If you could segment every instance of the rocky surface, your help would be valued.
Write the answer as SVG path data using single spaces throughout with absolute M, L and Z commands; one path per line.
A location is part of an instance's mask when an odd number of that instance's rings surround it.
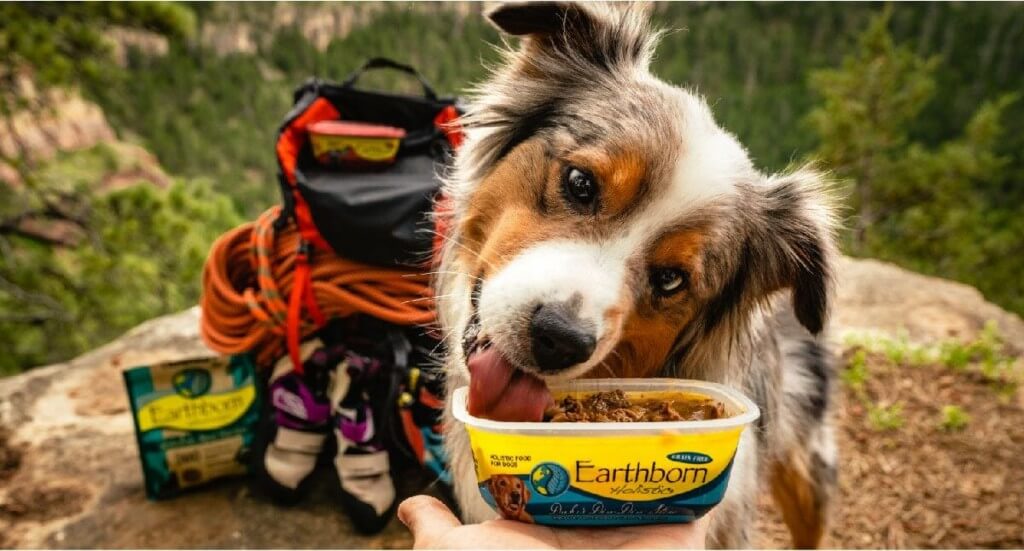
M 989 319 L 996 322 L 1008 346 L 1018 355 L 1024 354 L 1024 325 L 1020 317 L 986 301 L 978 290 L 968 285 L 910 272 L 890 264 L 872 259 L 857 259 L 843 258 L 838 269 L 837 304 L 832 321 L 837 335 L 850 332 L 898 334 L 905 331 L 911 341 L 930 342 L 953 338 L 966 341 L 973 340 Z
M 198 309 L 149 321 L 108 345 L 66 363 L 32 370 L 25 374 L 0 380 L 0 547 L 350 547 L 375 548 L 407 546 L 410 542 L 404 529 L 394 520 L 380 536 L 359 536 L 332 500 L 328 478 L 301 505 L 284 510 L 252 496 L 244 482 L 232 479 L 170 501 L 152 502 L 145 498 L 131 420 L 121 378 L 122 368 L 211 353 L 198 340 Z M 848 332 L 906 333 L 911 340 L 928 341 L 951 338 L 972 339 L 988 319 L 997 321 L 1006 340 L 1019 354 L 1024 343 L 1024 321 L 985 301 L 978 291 L 964 285 L 914 274 L 875 260 L 841 260 L 833 333 L 839 336 Z M 421 481 L 402 480 L 405 491 L 412 491 Z

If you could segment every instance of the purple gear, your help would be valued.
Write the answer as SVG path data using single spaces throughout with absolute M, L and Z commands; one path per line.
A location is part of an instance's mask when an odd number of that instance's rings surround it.
M 327 392 L 329 373 L 345 353 L 344 347 L 338 346 L 317 348 L 304 363 L 303 375 L 291 371 L 273 381 L 270 386 L 270 401 L 275 410 L 275 420 L 277 425 L 298 430 L 322 430 L 330 421 L 331 407 Z
M 353 409 L 343 408 L 337 412 L 337 426 L 342 437 L 347 441 L 360 446 L 368 446 L 375 437 L 375 428 L 372 410 L 368 403 L 364 402 L 357 405 Z

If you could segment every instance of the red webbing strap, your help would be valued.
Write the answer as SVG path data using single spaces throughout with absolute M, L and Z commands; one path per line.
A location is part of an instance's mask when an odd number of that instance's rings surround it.
M 296 181 L 295 174 L 297 163 L 297 158 L 308 132 L 307 127 L 316 122 L 323 120 L 340 118 L 340 112 L 327 100 L 321 97 L 312 102 L 306 110 L 290 122 L 287 127 L 281 131 L 276 146 L 276 151 L 281 168 L 289 184 L 294 185 Z
M 313 101 L 305 111 L 294 119 L 281 131 L 276 146 L 276 152 L 283 175 L 291 187 L 295 206 L 294 212 L 299 232 L 304 240 L 323 250 L 332 250 L 316 228 L 307 204 L 305 200 L 298 191 L 295 172 L 299 153 L 307 138 L 308 126 L 318 121 L 340 119 L 340 112 L 326 99 L 321 97 Z
M 300 351 L 300 339 L 303 304 L 310 314 L 317 327 L 321 327 L 326 323 L 326 319 L 318 305 L 314 294 L 310 262 L 310 247 L 307 242 L 301 241 L 295 259 L 295 274 L 286 317 L 286 344 L 293 366 L 293 371 L 302 375 L 303 369 Z
M 454 106 L 448 105 L 435 116 L 434 123 L 436 127 L 442 130 L 453 149 L 458 149 L 461 145 L 464 139 L 464 135 L 462 127 L 458 120 L 458 113 Z
M 408 442 L 413 450 L 417 460 L 422 464 L 424 460 L 425 450 L 425 445 L 423 436 L 419 428 L 414 421 L 411 409 L 407 408 L 400 408 L 400 414 L 404 431 Z
M 450 228 L 453 203 L 447 196 L 439 195 L 435 202 L 433 211 L 435 223 L 432 247 L 432 264 L 436 265 L 445 240 Z M 459 115 L 454 106 L 450 105 L 440 111 L 434 119 L 434 125 L 443 132 L 453 149 L 457 150 L 463 142 L 465 137 L 463 129 L 458 119 Z
M 419 394 L 419 402 L 432 409 L 443 409 L 445 403 L 424 387 L 421 387 Z

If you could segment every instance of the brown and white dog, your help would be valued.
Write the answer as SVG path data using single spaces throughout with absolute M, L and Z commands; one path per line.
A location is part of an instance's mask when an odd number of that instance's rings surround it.
M 533 519 L 525 510 L 530 497 L 530 493 L 524 481 L 517 476 L 509 475 L 493 475 L 487 482 L 489 490 L 494 499 L 502 518 L 532 523 Z
M 694 93 L 663 82 L 650 73 L 649 64 L 658 34 L 650 30 L 643 8 L 542 2 L 502 5 L 488 14 L 494 25 L 522 40 L 476 91 L 464 121 L 467 133 L 444 191 L 451 201 L 450 226 L 440 257 L 436 287 L 440 321 L 446 335 L 448 391 L 469 384 L 478 406 L 497 418 L 535 415 L 547 382 L 579 377 L 680 377 L 720 382 L 741 389 L 760 405 L 763 417 L 741 439 L 729 488 L 713 517 L 708 545 L 723 547 L 750 546 L 759 492 L 770 487 L 799 548 L 819 545 L 836 480 L 836 455 L 830 417 L 833 369 L 820 335 L 827 321 L 834 250 L 832 212 L 821 176 L 810 169 L 768 176 L 756 170 L 742 144 L 716 124 L 706 103 Z M 448 414 L 446 436 L 456 495 L 464 519 L 473 522 L 495 517 L 479 494 L 466 431 Z

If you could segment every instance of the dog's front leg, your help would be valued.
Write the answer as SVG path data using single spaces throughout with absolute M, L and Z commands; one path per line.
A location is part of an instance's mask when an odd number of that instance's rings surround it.
M 468 437 L 462 424 L 451 419 L 446 426 L 445 435 L 445 443 L 450 461 L 454 496 L 460 508 L 462 520 L 467 523 L 477 523 L 496 518 L 496 513 L 483 499 L 480 493 L 470 445 Z
M 712 518 L 707 539 L 707 547 L 713 549 L 743 549 L 751 547 L 757 518 L 757 499 L 759 494 L 758 469 L 759 442 L 752 430 L 745 430 L 741 437 L 734 461 L 729 483 L 722 502 L 711 512 Z
M 498 514 L 483 500 L 479 489 L 471 447 L 468 436 L 463 424 L 454 419 L 448 406 L 445 412 L 445 426 L 444 437 L 452 478 L 454 496 L 459 506 L 463 522 L 470 523 L 478 523 L 496 518 Z M 451 403 L 449 391 L 449 399 L 447 403 Z

